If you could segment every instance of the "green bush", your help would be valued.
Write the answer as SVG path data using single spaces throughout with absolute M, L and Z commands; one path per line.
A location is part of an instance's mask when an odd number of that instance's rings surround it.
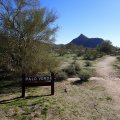
M 101 42 L 103 43 L 97 46 L 97 50 L 100 52 L 102 52 L 106 54 L 111 54 L 115 51 L 113 46 L 111 42 L 107 40 L 108 41 Z
M 81 70 L 81 68 L 79 64 L 75 62 L 74 65 L 76 73 L 79 73 Z
M 97 57 L 98 58 L 100 58 L 104 56 L 105 54 L 106 53 L 102 53 L 102 52 L 98 54 Z
M 89 48 L 83 56 L 83 59 L 86 60 L 94 60 L 103 56 L 105 54 L 102 52 L 100 52 L 96 50 L 91 50 Z
M 74 55 L 73 60 L 77 60 L 77 56 L 75 56 Z
M 94 60 L 98 57 L 96 55 L 87 53 L 88 54 L 83 55 L 83 59 L 86 60 Z
M 87 67 L 92 65 L 91 62 L 87 61 L 86 60 L 85 65 Z
M 76 75 L 75 67 L 74 64 L 72 64 L 68 66 L 65 70 L 65 72 L 66 72 L 68 76 L 75 75 Z
M 120 61 L 120 56 L 119 57 L 118 55 L 117 60 Z
M 79 74 L 79 78 L 80 76 L 81 81 L 88 81 L 88 80 L 91 76 L 90 72 L 89 72 L 85 70 L 81 71 Z
M 84 53 L 81 52 L 77 53 L 77 57 L 81 57 L 83 54 Z
M 74 62 L 65 69 L 65 71 L 69 77 L 70 76 L 77 75 L 80 71 L 81 69 L 79 64 L 78 63 L 77 64 L 75 60 Z
M 56 75 L 56 81 L 62 81 L 67 79 L 68 77 L 66 73 L 67 72 L 65 72 L 61 70 L 62 71 L 58 71 Z

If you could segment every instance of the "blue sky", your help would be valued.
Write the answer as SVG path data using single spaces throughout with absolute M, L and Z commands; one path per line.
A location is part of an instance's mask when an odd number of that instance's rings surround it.
M 60 28 L 59 29 L 57 33 L 56 39 L 56 43 L 61 44 L 61 43 L 64 44 L 68 43 L 73 39 L 79 36 L 81 33 L 87 36 L 88 37 L 98 37 L 102 38 L 106 40 L 110 40 L 113 44 L 113 45 L 118 46 L 120 47 L 120 0 L 41 0 L 41 5 L 49 8 L 55 10 L 59 18 L 58 19 L 56 22 Z

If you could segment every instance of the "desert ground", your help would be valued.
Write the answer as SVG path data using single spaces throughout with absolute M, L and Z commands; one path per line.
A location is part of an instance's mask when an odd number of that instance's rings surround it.
M 50 87 L 44 87 L 28 88 L 26 93 L 26 97 L 24 98 L 20 98 L 21 92 L 21 86 L 13 81 L 8 81 L 6 82 L 2 80 L 0 86 L 0 116 L 1 120 L 120 120 L 120 81 L 119 74 L 118 70 L 115 69 L 113 65 L 116 61 L 116 57 L 112 56 L 107 56 L 100 59 L 92 65 L 95 71 L 94 77 L 93 75 L 88 82 L 78 83 L 79 78 L 70 78 L 64 81 L 60 82 L 55 82 L 55 94 L 56 95 L 52 96 L 49 95 L 50 91 Z

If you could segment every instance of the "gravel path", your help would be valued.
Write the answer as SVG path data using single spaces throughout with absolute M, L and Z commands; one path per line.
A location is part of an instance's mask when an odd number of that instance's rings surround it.
M 108 57 L 107 57 L 103 60 L 97 63 L 95 69 L 96 67 L 96 73 L 97 73 L 96 77 L 91 78 L 91 80 L 98 80 L 98 82 L 102 84 L 106 89 L 107 91 L 111 96 L 115 102 L 115 103 L 118 109 L 119 108 L 120 110 L 120 79 L 118 76 L 117 78 L 117 73 L 113 68 L 113 63 L 115 62 L 116 58 L 117 57 L 110 56 Z

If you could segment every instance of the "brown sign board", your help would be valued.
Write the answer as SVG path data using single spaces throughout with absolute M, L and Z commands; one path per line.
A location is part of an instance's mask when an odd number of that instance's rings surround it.
M 51 86 L 51 95 L 54 95 L 54 79 L 55 81 L 54 73 L 51 73 L 51 76 L 39 76 L 35 77 L 27 76 L 24 74 L 22 76 L 22 97 L 25 97 L 25 89 L 26 87 L 41 86 Z

